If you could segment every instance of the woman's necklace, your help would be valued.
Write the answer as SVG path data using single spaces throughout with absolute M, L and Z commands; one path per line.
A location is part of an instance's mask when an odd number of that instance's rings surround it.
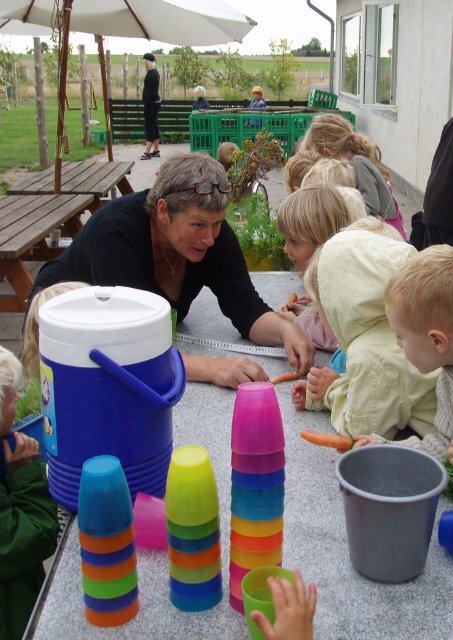
M 160 239 L 159 233 L 156 222 L 153 217 L 155 233 L 157 244 L 161 254 L 169 268 L 171 278 L 174 278 L 176 274 L 176 268 L 182 256 L 179 253 L 176 260 L 172 263 L 169 259 L 164 250 L 161 244 Z

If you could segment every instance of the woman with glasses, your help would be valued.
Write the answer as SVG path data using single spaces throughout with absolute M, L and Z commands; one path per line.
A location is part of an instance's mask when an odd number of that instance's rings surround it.
M 294 324 L 282 319 L 263 302 L 254 288 L 235 234 L 224 219 L 226 210 L 231 198 L 231 186 L 223 166 L 208 155 L 196 153 L 177 153 L 163 163 L 152 189 L 127 195 L 107 203 L 89 219 L 70 245 L 57 259 L 45 264 L 37 275 L 30 299 L 36 291 L 61 281 L 80 281 L 95 285 L 113 286 L 120 285 L 151 291 L 166 298 L 177 313 L 178 323 L 186 317 L 193 301 L 204 286 L 209 287 L 217 298 L 221 309 L 243 337 L 262 345 L 284 345 L 291 366 L 301 374 L 305 373 L 313 363 L 314 350 Z M 247 357 L 213 359 L 205 356 L 186 354 L 184 358 L 189 380 L 212 382 L 220 386 L 236 387 L 243 382 L 253 380 L 267 380 L 267 375 L 260 366 Z

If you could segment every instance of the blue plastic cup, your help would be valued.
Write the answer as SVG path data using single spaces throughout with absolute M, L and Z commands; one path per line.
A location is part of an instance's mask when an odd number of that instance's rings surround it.
M 453 511 L 449 510 L 442 513 L 439 523 L 438 530 L 438 539 L 439 545 L 446 549 L 450 554 L 453 554 Z
M 132 503 L 126 478 L 119 459 L 115 456 L 103 455 L 91 458 L 83 464 L 79 491 L 78 518 L 79 530 L 86 534 L 93 536 L 108 536 L 120 533 L 132 525 L 133 520 Z
M 137 586 L 126 594 L 122 596 L 107 599 L 97 598 L 84 594 L 83 597 L 85 605 L 96 611 L 103 612 L 111 612 L 120 610 L 128 606 L 138 597 L 139 591 Z
M 273 504 L 281 501 L 285 495 L 285 487 L 283 484 L 274 488 L 253 490 L 254 489 L 245 489 L 233 483 L 232 482 L 231 492 L 232 498 L 244 504 L 259 505 L 264 506 Z
M 134 540 L 132 543 L 117 551 L 109 553 L 98 553 L 87 551 L 81 547 L 80 549 L 81 559 L 95 566 L 110 566 L 124 561 L 130 558 L 136 551 L 136 544 Z
M 180 596 L 191 598 L 204 597 L 222 588 L 222 575 L 220 571 L 214 578 L 207 581 L 199 583 L 188 583 L 182 582 L 170 576 L 170 588 L 172 592 Z
M 285 470 L 283 469 L 271 473 L 263 474 L 250 474 L 239 472 L 232 468 L 232 482 L 243 489 L 254 490 L 261 490 L 275 488 L 285 483 Z
M 217 605 L 221 600 L 223 596 L 223 592 L 222 588 L 220 588 L 212 592 L 207 595 L 198 597 L 184 597 L 170 590 L 170 600 L 174 606 L 183 611 L 190 612 L 205 611 Z
M 274 504 L 262 505 L 244 504 L 233 498 L 231 502 L 231 513 L 240 518 L 253 521 L 267 521 L 276 519 L 284 514 L 284 499 L 282 499 L 278 502 L 272 503 Z
M 220 530 L 218 529 L 211 534 L 202 538 L 190 540 L 171 535 L 169 532 L 167 535 L 168 543 L 170 547 L 177 551 L 180 551 L 186 553 L 197 553 L 208 549 L 214 545 L 220 538 Z

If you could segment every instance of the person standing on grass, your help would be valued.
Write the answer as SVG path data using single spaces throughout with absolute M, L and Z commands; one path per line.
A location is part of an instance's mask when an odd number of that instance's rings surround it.
M 161 100 L 159 94 L 160 75 L 156 67 L 155 56 L 151 53 L 146 53 L 143 57 L 147 72 L 145 76 L 142 97 L 144 105 L 145 130 L 146 136 L 146 148 L 144 153 L 141 157 L 142 160 L 146 160 L 160 156 L 159 146 L 160 136 L 157 117 L 161 106 Z M 150 150 L 153 146 L 153 151 Z

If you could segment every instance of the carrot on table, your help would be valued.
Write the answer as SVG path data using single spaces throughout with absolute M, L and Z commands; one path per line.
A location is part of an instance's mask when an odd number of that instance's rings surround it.
M 307 441 L 318 445 L 331 447 L 343 451 L 347 451 L 351 449 L 354 443 L 352 438 L 333 434 L 322 434 L 307 430 L 302 430 L 300 433 L 301 437 Z
M 272 384 L 278 384 L 283 382 L 297 380 L 299 377 L 297 373 L 293 372 L 294 373 L 281 374 L 283 375 L 278 376 L 272 380 Z

